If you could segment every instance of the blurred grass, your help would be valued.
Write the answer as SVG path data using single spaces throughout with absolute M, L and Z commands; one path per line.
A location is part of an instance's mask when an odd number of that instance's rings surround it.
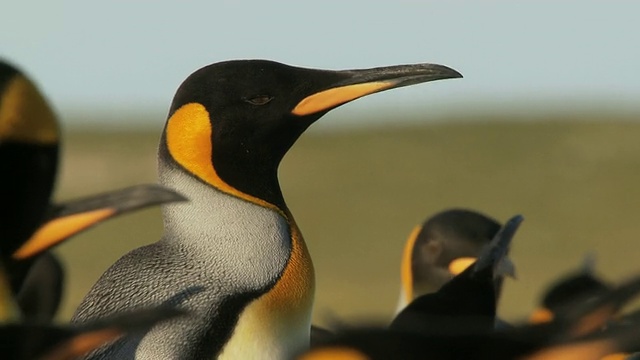
M 640 123 L 616 122 L 614 117 L 586 123 L 573 121 L 570 116 L 535 122 L 448 123 L 372 129 L 355 132 L 305 134 L 289 153 L 281 166 L 280 177 L 285 197 L 305 236 L 315 263 L 317 278 L 315 317 L 320 323 L 328 313 L 349 318 L 371 315 L 389 317 L 394 309 L 398 292 L 399 260 L 404 240 L 413 226 L 432 213 L 450 207 L 469 207 L 485 212 L 503 221 L 518 212 L 526 219 L 515 241 L 512 256 L 517 266 L 518 280 L 507 283 L 500 311 L 508 319 L 523 316 L 532 308 L 545 284 L 563 271 L 577 268 L 586 252 L 597 253 L 597 268 L 604 276 L 617 280 L 637 272 L 640 252 Z M 58 182 L 58 198 L 63 199 L 144 182 L 155 182 L 155 155 L 159 131 L 150 133 L 69 133 L 65 138 L 63 170 Z M 91 285 L 108 266 L 127 251 L 160 238 L 162 229 L 158 209 L 152 209 L 110 221 L 60 246 L 57 251 L 62 254 L 68 267 L 69 279 L 62 317 L 67 319 Z

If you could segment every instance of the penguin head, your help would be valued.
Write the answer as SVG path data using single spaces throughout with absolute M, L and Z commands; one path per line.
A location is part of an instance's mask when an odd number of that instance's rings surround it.
M 455 276 L 471 265 L 491 241 L 501 227 L 500 223 L 493 219 L 476 211 L 464 209 L 450 209 L 435 214 L 416 227 L 406 242 L 402 264 L 402 294 L 405 301 L 409 302 L 414 298 L 423 294 L 435 292 Z
M 15 67 L 6 62 L 0 60 L 0 144 L 6 142 L 15 142 L 42 145 L 49 145 L 58 143 L 58 130 L 56 118 L 50 106 L 34 84 Z
M 447 67 L 429 64 L 407 65 L 361 70 L 335 71 L 300 68 L 264 60 L 237 60 L 213 64 L 197 70 L 184 81 L 177 91 L 172 104 L 160 148 L 160 158 L 168 158 L 199 179 L 223 191 L 245 198 L 260 199 L 277 206 L 284 205 L 277 181 L 277 168 L 284 155 L 302 133 L 315 121 L 332 109 L 358 98 L 380 91 L 434 80 L 461 77 L 459 73 Z
M 57 172 L 59 140 L 57 119 L 50 106 L 34 84 L 14 66 L 0 60 L 0 174 L 4 174 L 0 179 L 0 234 L 4 235 L 0 248 L 5 257 L 9 255 L 34 232 L 43 219 L 49 204 Z

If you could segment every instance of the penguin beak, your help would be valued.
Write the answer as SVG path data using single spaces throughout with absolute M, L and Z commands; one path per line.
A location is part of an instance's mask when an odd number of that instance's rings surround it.
M 50 210 L 49 219 L 11 256 L 16 260 L 21 260 L 32 257 L 73 236 L 101 222 L 121 214 L 155 205 L 188 200 L 181 195 L 170 189 L 157 185 L 139 185 L 107 193 L 96 195 L 66 203 L 56 205 Z
M 463 77 L 460 73 L 446 66 L 434 64 L 414 64 L 412 65 L 403 65 L 366 69 L 327 72 L 327 78 L 339 79 L 332 83 L 321 87 L 321 90 L 306 96 L 293 108 L 292 114 L 299 116 L 309 115 L 323 111 L 327 111 L 361 97 L 386 90 L 437 80 Z M 330 72 L 335 76 L 329 76 Z
M 494 275 L 497 276 L 508 275 L 515 278 L 515 270 L 512 263 L 509 261 L 505 263 L 505 260 L 510 247 L 511 242 L 518 228 L 525 219 L 520 215 L 516 215 L 506 222 L 504 226 L 500 229 L 491 242 L 474 264 L 475 272 L 489 267 L 493 267 Z

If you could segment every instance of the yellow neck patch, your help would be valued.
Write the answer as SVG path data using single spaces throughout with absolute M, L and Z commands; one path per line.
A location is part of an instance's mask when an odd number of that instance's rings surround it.
M 279 280 L 273 288 L 264 297 L 265 305 L 272 311 L 287 314 L 293 309 L 309 309 L 312 307 L 315 284 L 315 279 L 314 270 L 311 258 L 301 233 L 298 227 L 290 214 L 287 218 L 289 223 L 292 241 L 292 248 L 289 260 Z
M 356 99 L 388 88 L 396 84 L 391 81 L 374 82 L 357 84 L 333 88 L 313 94 L 301 100 L 291 112 L 295 115 L 302 116 L 320 112 Z
M 423 226 L 417 225 L 412 231 L 404 247 L 401 265 L 401 283 L 403 292 L 407 303 L 412 302 L 414 294 L 413 283 L 413 269 L 412 265 L 413 253 L 416 241 Z
M 223 192 L 267 208 L 273 209 L 282 214 L 281 210 L 274 205 L 263 200 L 240 191 L 228 184 L 219 177 L 212 162 L 213 147 L 212 140 L 212 128 L 208 111 L 202 104 L 190 103 L 182 106 L 172 115 L 168 121 L 166 129 L 166 144 L 169 152 L 173 159 L 185 169 L 206 183 Z
M 292 248 L 290 257 L 283 272 L 273 288 L 251 303 L 243 310 L 231 338 L 226 344 L 218 359 L 288 358 L 296 351 L 303 347 L 308 347 L 315 286 L 315 281 L 313 265 L 304 241 L 295 223 L 291 219 L 289 222 L 292 235 Z
M 13 141 L 37 144 L 55 144 L 58 140 L 58 130 L 55 116 L 46 101 L 35 87 L 29 80 L 22 76 L 17 76 L 10 80 L 0 98 L 0 141 L 5 141 L 9 140 Z

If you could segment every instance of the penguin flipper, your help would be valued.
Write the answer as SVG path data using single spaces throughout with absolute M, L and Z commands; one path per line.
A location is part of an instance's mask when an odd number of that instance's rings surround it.
M 125 313 L 79 326 L 60 326 L 38 322 L 24 322 L 7 324 L 0 327 L 0 345 L 3 357 L 19 360 L 58 360 L 73 359 L 85 355 L 106 343 L 128 335 L 146 331 L 158 323 L 184 314 L 184 312 L 164 306 Z
M 30 267 L 26 276 L 17 294 L 16 298 L 19 306 L 25 319 L 30 320 L 39 321 L 47 323 L 52 321 L 60 305 L 63 292 L 65 273 L 64 268 L 59 258 L 54 254 L 50 252 L 46 252 L 38 256 Z

